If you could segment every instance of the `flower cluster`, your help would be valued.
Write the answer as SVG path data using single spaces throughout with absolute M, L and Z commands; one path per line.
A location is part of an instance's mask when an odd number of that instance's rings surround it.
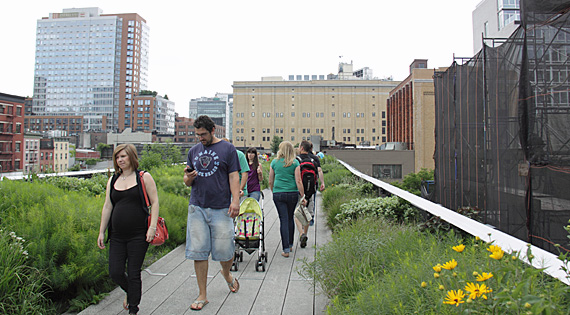
M 480 273 L 475 270 L 472 274 L 475 278 L 477 282 L 467 282 L 463 289 L 453 290 L 448 290 L 443 303 L 446 304 L 458 306 L 463 303 L 467 302 L 470 303 L 474 300 L 480 298 L 484 300 L 488 299 L 487 294 L 494 292 L 485 282 L 493 277 L 492 272 L 484 272 Z M 459 265 L 455 258 L 443 264 L 438 264 L 432 267 L 435 272 L 434 274 L 434 278 L 439 279 L 441 276 L 442 270 L 453 270 Z M 487 250 L 492 253 L 490 257 L 499 261 L 503 256 L 505 252 L 498 246 L 491 244 Z M 451 247 L 455 252 L 462 253 L 465 249 L 465 245 L 461 244 Z M 439 285 L 439 290 L 446 290 L 443 284 Z M 425 288 L 428 285 L 423 281 L 421 286 Z M 453 277 L 457 276 L 457 272 L 453 272 Z
M 11 243 L 9 239 L 10 246 L 16 247 L 19 251 L 21 253 L 27 258 L 28 256 L 28 252 L 24 248 L 24 244 L 25 240 L 21 237 L 17 236 L 15 232 L 12 231 L 7 234 L 11 237 Z M 4 231 L 0 229 L 0 233 L 1 235 Z

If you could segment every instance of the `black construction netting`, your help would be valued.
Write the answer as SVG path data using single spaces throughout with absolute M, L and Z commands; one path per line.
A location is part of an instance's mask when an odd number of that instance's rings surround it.
M 478 208 L 481 221 L 509 234 L 557 254 L 556 243 L 570 250 L 568 234 L 564 229 L 570 217 L 570 1 L 521 1 L 521 26 L 498 47 L 483 46 L 482 50 L 468 61 L 461 64 L 454 62 L 446 72 L 436 72 L 434 76 L 435 88 L 436 137 L 435 160 L 435 201 L 450 209 L 465 207 Z

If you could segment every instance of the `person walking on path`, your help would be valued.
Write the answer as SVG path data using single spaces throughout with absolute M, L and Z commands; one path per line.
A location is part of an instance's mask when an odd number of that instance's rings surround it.
M 233 219 L 239 214 L 239 178 L 240 166 L 238 156 L 235 148 L 231 143 L 221 140 L 214 135 L 215 125 L 210 117 L 203 115 L 197 118 L 194 123 L 195 133 L 200 142 L 189 150 L 184 175 L 184 184 L 192 187 L 188 210 L 186 241 L 186 258 L 194 261 L 199 294 L 191 306 L 191 310 L 200 310 L 208 304 L 207 292 L 208 260 L 211 253 L 213 261 L 220 261 L 222 274 L 231 292 L 237 293 L 240 286 L 238 280 L 230 274 L 230 269 L 232 265 L 235 246 L 234 241 L 234 230 Z
M 246 151 L 249 168 L 247 184 L 248 190 L 249 192 L 248 197 L 251 197 L 259 201 L 261 196 L 260 182 L 263 181 L 263 176 L 262 167 L 259 161 L 258 157 L 258 153 L 255 147 L 251 147 Z
M 273 193 L 273 200 L 278 212 L 280 223 L 280 231 L 283 251 L 282 256 L 289 257 L 293 245 L 295 226 L 293 218 L 295 208 L 299 199 L 304 197 L 304 192 L 303 185 L 301 181 L 299 162 L 295 158 L 295 152 L 292 144 L 288 141 L 283 141 L 279 146 L 276 158 L 271 163 L 269 177 L 269 186 Z
M 148 246 L 155 236 L 157 222 L 159 214 L 159 205 L 156 185 L 151 175 L 145 172 L 143 176 L 145 186 L 151 206 L 151 212 L 149 216 L 143 193 L 141 181 L 138 169 L 139 164 L 135 146 L 131 144 L 121 144 L 116 147 L 113 153 L 113 162 L 116 174 L 110 178 L 107 184 L 105 201 L 102 211 L 99 235 L 97 240 L 98 248 L 105 249 L 105 231 L 108 230 L 109 253 L 109 272 L 111 279 L 127 293 L 123 303 L 123 308 L 131 314 L 138 314 L 142 291 L 141 269 Z
M 300 162 L 300 167 L 301 177 L 304 189 L 304 196 L 303 205 L 305 205 L 314 218 L 315 212 L 315 203 L 317 183 L 317 178 L 321 181 L 320 189 L 323 190 L 325 186 L 322 171 L 318 157 L 312 154 L 311 153 L 312 145 L 308 140 L 303 140 L 300 144 L 299 149 L 299 154 L 296 159 Z M 303 226 L 299 220 L 295 217 L 295 223 L 299 232 L 300 244 L 301 248 L 305 248 L 307 244 L 308 236 L 307 237 L 309 227 L 311 223 Z M 315 222 L 312 218 L 310 222 Z

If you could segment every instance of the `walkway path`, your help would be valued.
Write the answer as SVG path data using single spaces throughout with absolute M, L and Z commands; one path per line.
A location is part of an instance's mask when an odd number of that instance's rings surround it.
M 297 241 L 289 259 L 281 256 L 281 247 L 278 216 L 272 198 L 271 192 L 266 189 L 264 206 L 266 235 L 266 248 L 268 259 L 265 272 L 255 272 L 257 253 L 249 255 L 245 252 L 237 272 L 232 272 L 239 280 L 241 287 L 237 294 L 231 294 L 219 271 L 220 267 L 219 263 L 210 261 L 208 285 L 208 299 L 210 303 L 199 314 L 291 314 L 300 315 L 325 313 L 328 298 L 297 273 L 303 266 L 303 260 L 313 261 L 317 248 L 331 239 L 331 233 L 326 224 L 325 216 L 321 208 L 321 193 L 317 194 L 317 215 L 314 226 L 309 229 L 309 239 L 307 248 L 300 248 Z M 181 245 L 149 267 L 143 274 L 143 293 L 139 315 L 197 314 L 190 309 L 191 302 L 199 295 L 192 261 L 185 259 L 184 253 L 185 247 Z M 96 314 L 128 314 L 122 309 L 123 291 L 119 287 L 98 304 L 91 306 L 80 313 L 80 315 Z

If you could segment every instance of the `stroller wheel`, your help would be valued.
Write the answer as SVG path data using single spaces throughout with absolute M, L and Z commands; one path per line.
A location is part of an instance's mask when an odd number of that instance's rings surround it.
M 259 272 L 259 265 L 257 264 L 256 263 L 255 268 L 256 272 Z
M 262 263 L 262 264 L 261 268 L 264 273 L 266 269 L 266 264 L 264 260 Z
M 264 261 L 267 262 L 267 252 L 265 252 L 263 258 L 264 256 Z
M 243 252 L 240 251 L 239 256 L 239 261 L 242 262 L 243 262 Z

